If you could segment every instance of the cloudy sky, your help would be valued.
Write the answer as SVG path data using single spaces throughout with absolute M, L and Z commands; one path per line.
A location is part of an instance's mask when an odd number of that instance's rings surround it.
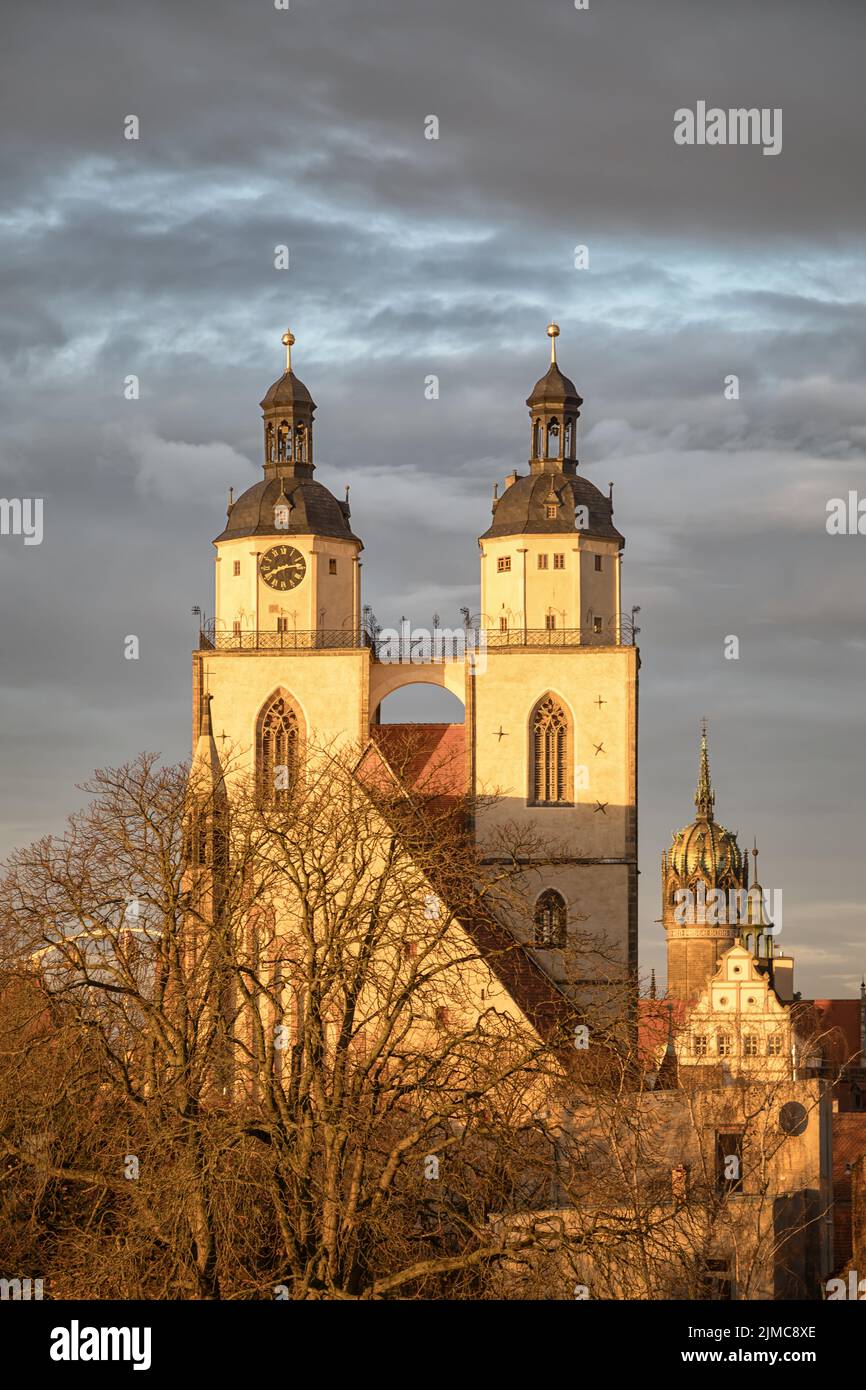
M 866 28 L 861 1 L 591 0 L 588 12 L 565 0 L 298 0 L 285 12 L 262 0 L 50 0 L 6 16 L 1 227 L 2 320 L 0 496 L 44 498 L 44 543 L 0 536 L 2 851 L 61 826 L 90 770 L 151 748 L 173 761 L 188 754 L 191 605 L 212 609 L 212 538 L 222 529 L 227 485 L 242 489 L 259 477 L 260 397 L 281 369 L 280 333 L 292 325 L 296 368 L 316 398 L 318 476 L 339 494 L 351 483 L 354 527 L 365 540 L 364 596 L 383 623 L 477 610 L 478 536 L 488 525 L 491 485 L 527 459 L 526 393 L 546 366 L 548 319 L 561 323 L 560 362 L 584 395 L 580 467 L 603 488 L 615 481 L 616 525 L 625 535 L 624 606 L 641 605 L 640 823 L 642 968 L 664 965 L 658 913 L 658 855 L 692 810 L 699 717 L 707 715 L 719 819 L 760 845 L 764 884 L 784 893 L 783 943 L 795 953 L 804 994 L 850 995 L 866 965 L 863 858 L 866 536 L 828 536 L 827 499 L 866 489 L 863 68 Z M 674 110 L 698 103 L 783 109 L 783 148 L 675 146 Z M 454 717 L 426 701 L 402 717 Z M 124 660 L 125 635 L 140 636 L 140 661 Z M 274 270 L 274 246 L 290 246 L 290 270 Z M 426 374 L 440 376 L 440 400 L 424 400 Z M 124 378 L 140 376 L 140 400 L 124 400 Z M 739 661 L 723 658 L 727 635 L 740 637 Z M 727 375 L 739 376 L 740 400 L 724 399 Z M 128 114 L 140 120 L 138 141 L 122 138 Z M 426 116 L 438 116 L 439 140 L 424 139 Z M 589 269 L 575 269 L 575 246 L 589 247 Z

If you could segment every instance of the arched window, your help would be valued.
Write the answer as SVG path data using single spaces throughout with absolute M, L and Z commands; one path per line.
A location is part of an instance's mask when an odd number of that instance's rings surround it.
M 543 948 L 564 948 L 567 942 L 567 909 L 563 898 L 555 889 L 547 889 L 538 898 L 535 908 L 535 946 Z
M 568 716 L 553 695 L 547 695 L 536 705 L 531 722 L 531 759 L 530 776 L 531 802 L 537 804 L 570 803 L 572 799 L 569 784 L 570 758 L 570 732 Z
M 564 457 L 571 460 L 574 456 L 574 422 L 572 418 L 567 418 L 565 425 L 564 448 Z
M 303 463 L 308 462 L 307 437 L 306 425 L 302 423 L 297 425 L 296 430 L 296 461 Z
M 259 716 L 256 734 L 256 770 L 259 795 L 267 802 L 279 804 L 287 801 L 298 770 L 300 733 L 300 722 L 298 714 L 291 701 L 284 693 L 275 695 Z
M 540 457 L 540 434 L 541 426 L 539 420 L 534 420 L 532 430 L 532 457 L 536 458 Z
M 274 462 L 274 430 L 273 423 L 269 422 L 266 427 L 266 440 L 265 451 L 266 461 L 270 462 Z
M 278 461 L 288 461 L 292 458 L 291 447 L 291 431 L 287 420 L 282 420 L 279 425 L 277 436 L 277 457 Z
M 546 457 L 550 459 L 558 457 L 560 428 L 557 418 L 553 418 L 548 421 L 547 427 L 546 450 Z

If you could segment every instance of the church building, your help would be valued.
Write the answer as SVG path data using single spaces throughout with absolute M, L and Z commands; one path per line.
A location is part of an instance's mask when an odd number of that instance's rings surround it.
M 398 731 L 381 722 L 381 703 L 398 688 L 420 682 L 451 690 L 465 705 L 464 725 L 407 726 L 422 753 L 414 767 L 448 761 L 451 790 L 477 808 L 472 829 L 482 858 L 496 859 L 505 826 L 519 824 L 530 847 L 522 868 L 531 911 L 504 923 L 556 989 L 579 1001 L 613 977 L 632 986 L 637 973 L 637 700 L 639 657 L 630 624 L 620 611 L 623 537 L 613 524 L 613 502 L 578 470 L 578 423 L 583 399 L 556 361 L 557 325 L 551 324 L 549 367 L 527 397 L 529 436 L 528 467 L 510 473 L 480 539 L 480 599 L 459 652 L 387 644 L 362 601 L 362 545 L 348 505 L 316 477 L 315 402 L 292 366 L 293 334 L 285 333 L 286 369 L 262 397 L 262 478 L 229 503 L 225 526 L 215 540 L 215 609 L 193 656 L 193 744 L 212 766 L 231 761 L 232 775 L 254 776 L 261 794 L 278 800 L 290 774 L 315 747 L 346 745 L 362 751 L 372 745 L 386 762 Z

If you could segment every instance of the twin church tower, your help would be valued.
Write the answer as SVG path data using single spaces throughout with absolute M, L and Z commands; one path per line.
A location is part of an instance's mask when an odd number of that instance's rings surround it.
M 527 399 L 530 429 L 529 467 L 508 477 L 480 539 L 480 601 L 466 652 L 416 656 L 386 648 L 361 601 L 361 548 L 347 500 L 337 499 L 316 476 L 315 403 L 292 367 L 293 335 L 285 333 L 286 368 L 263 397 L 263 477 L 229 504 L 225 527 L 216 539 L 215 617 L 205 625 L 193 661 L 193 740 L 214 767 L 229 749 L 236 769 L 255 776 L 262 795 L 279 797 L 278 769 L 303 759 L 316 745 L 385 746 L 379 708 L 393 690 L 420 682 L 446 687 L 464 702 L 463 726 L 427 726 L 428 739 L 446 738 L 457 757 L 461 792 L 480 799 L 473 826 L 481 854 L 493 857 L 505 826 L 521 826 L 531 849 L 522 865 L 532 918 L 508 924 L 552 980 L 578 996 L 615 968 L 624 975 L 637 975 L 637 703 L 639 658 L 631 626 L 621 613 L 621 568 L 624 540 L 612 521 L 612 502 L 579 471 L 577 444 L 581 397 L 556 362 L 557 325 L 549 325 L 551 363 Z

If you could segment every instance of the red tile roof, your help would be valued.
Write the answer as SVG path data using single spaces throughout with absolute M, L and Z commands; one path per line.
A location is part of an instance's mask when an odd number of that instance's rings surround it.
M 397 778 L 416 794 L 434 798 L 460 799 L 467 794 L 467 776 L 465 742 L 465 726 L 460 724 L 384 724 L 373 726 L 371 736 Z
M 829 999 L 805 1000 L 801 1003 L 811 1011 L 813 1026 L 820 1034 L 830 1035 L 826 1041 L 836 1043 L 834 1051 L 840 1054 L 832 1060 L 862 1066 L 860 1035 L 860 998 L 843 999 Z
M 398 724 L 373 726 L 371 742 L 358 764 L 358 775 L 374 796 L 381 791 L 387 793 L 379 805 L 389 820 L 407 813 L 415 830 L 423 836 L 440 828 L 453 806 L 459 806 L 467 791 L 464 724 Z M 458 870 L 454 883 L 432 861 L 424 867 L 439 898 L 447 904 L 497 978 L 542 1038 L 549 1042 L 564 1043 L 574 1057 L 573 1030 L 582 1014 L 516 938 L 494 918 L 481 899 L 470 891 Z M 408 795 L 403 807 L 388 794 L 402 785 Z M 426 822 L 425 806 L 434 810 L 433 820 Z M 458 893 L 462 902 L 453 900 Z
M 657 1063 L 659 1054 L 666 1044 L 670 1032 L 675 1040 L 686 1024 L 689 1014 L 689 1006 L 680 999 L 643 998 L 638 1001 L 638 1053 L 643 1066 L 652 1067 Z

